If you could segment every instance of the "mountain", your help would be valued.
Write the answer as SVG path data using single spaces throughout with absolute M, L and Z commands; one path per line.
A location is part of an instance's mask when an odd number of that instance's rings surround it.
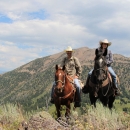
M 41 58 L 36 59 L 12 71 L 0 75 L 0 100 L 1 104 L 4 103 L 9 102 L 13 103 L 18 102 L 24 106 L 25 110 L 27 110 L 40 108 L 46 105 L 50 97 L 50 92 L 54 78 L 55 66 L 56 64 L 60 64 L 61 60 L 66 56 L 65 52 L 61 52 L 59 53 Z M 120 87 L 123 93 L 121 96 L 123 102 L 124 98 L 129 99 L 130 99 L 130 85 L 129 87 L 130 81 L 130 68 L 129 70 L 130 64 L 130 59 L 129 57 L 125 57 L 119 54 L 114 54 L 114 59 L 113 68 L 118 76 L 120 80 Z M 94 61 L 93 62 L 94 57 L 94 53 L 95 49 L 90 49 L 86 47 L 82 47 L 84 48 L 75 49 L 73 55 L 77 57 L 79 60 L 82 66 L 82 73 L 81 78 L 84 84 L 88 73 L 93 67 Z

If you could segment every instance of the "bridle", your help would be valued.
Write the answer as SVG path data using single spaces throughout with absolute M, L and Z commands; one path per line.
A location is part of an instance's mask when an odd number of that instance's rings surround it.
M 65 84 L 65 79 L 64 77 L 64 81 L 60 80 L 55 81 L 55 83 L 61 82 L 62 84 L 62 86 L 61 87 L 63 91 Z
M 95 71 L 95 75 L 97 78 L 97 73 L 96 72 L 100 70 L 104 71 L 103 72 L 106 76 L 102 81 L 106 80 L 107 76 L 107 70 L 106 70 L 102 67 L 103 68 L 99 68 L 94 70 Z
M 104 70 L 103 71 L 105 74 L 105 69 L 102 67 L 103 68 L 99 68 L 95 70 L 95 72 L 100 70 Z
M 63 81 L 59 79 L 57 80 L 55 80 L 56 85 L 56 87 L 58 82 L 62 83 L 62 86 L 60 88 L 63 92 L 65 85 L 65 80 L 66 74 L 62 75 L 64 76 L 63 79 Z
M 66 73 L 64 76 L 64 81 L 60 80 L 57 80 L 55 81 L 56 83 L 61 82 L 62 84 L 63 85 L 59 88 L 62 90 L 62 93 L 65 87 L 65 79 L 66 77 L 71 84 L 73 88 L 73 85 L 74 83 L 72 78 L 71 80 L 71 76 L 70 78 Z M 67 94 L 63 96 L 60 96 L 59 99 L 60 102 L 62 98 L 63 99 L 64 99 L 68 97 L 72 94 L 74 94 L 76 90 L 74 88 Z M 57 96 L 56 92 L 55 95 L 56 96 Z M 74 99 L 73 98 L 73 100 L 74 100 Z
M 101 70 L 103 74 L 104 73 L 105 74 L 105 78 L 104 77 L 102 81 L 104 81 L 107 78 L 107 70 L 106 70 L 106 64 L 104 60 L 104 57 L 102 56 L 100 56 L 98 62 L 100 62 L 101 59 L 101 62 L 104 62 L 102 63 L 103 64 L 102 67 L 99 67 L 99 68 L 96 67 L 96 62 L 97 62 L 96 58 L 95 58 L 95 67 L 94 67 L 94 73 L 97 78 L 98 75 L 97 74 L 97 72 Z M 99 64 L 101 64 L 99 63 Z M 100 65 L 99 66 L 100 66 Z

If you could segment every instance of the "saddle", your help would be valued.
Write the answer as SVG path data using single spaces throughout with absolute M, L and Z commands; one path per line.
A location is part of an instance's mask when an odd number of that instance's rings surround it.
M 73 87 L 76 88 L 74 82 L 74 77 L 70 76 L 68 76 Z M 84 86 L 84 83 L 79 79 L 78 79 L 80 86 L 81 90 Z
M 104 80 L 101 86 L 98 87 L 105 87 L 110 81 L 110 83 L 115 94 L 115 95 L 119 95 L 115 93 L 117 93 L 117 89 L 113 82 L 111 74 L 108 72 L 107 71 L 108 76 L 106 80 Z M 96 84 L 91 81 L 89 77 L 88 86 L 95 88 Z M 117 78 L 116 76 L 117 81 L 115 81 L 119 84 L 120 83 L 119 80 L 118 76 L 116 74 Z M 96 92 L 96 89 L 94 94 L 96 98 L 98 96 Z M 112 84 L 113 84 L 113 85 L 112 86 Z
M 106 86 L 109 82 L 109 80 L 111 84 L 112 83 L 112 79 L 110 74 L 108 74 L 108 78 L 107 79 L 103 81 L 102 85 L 99 87 L 103 87 Z M 94 83 L 89 79 L 88 85 L 91 87 L 95 87 L 97 85 Z
M 74 77 L 70 76 L 68 76 L 68 79 L 71 79 L 69 80 L 72 85 L 72 86 L 74 90 L 74 102 L 78 102 L 81 101 L 80 94 L 81 94 L 81 90 L 80 93 L 79 91 L 75 85 L 74 82 Z M 78 80 L 80 85 L 80 88 L 82 89 L 84 85 L 81 80 Z

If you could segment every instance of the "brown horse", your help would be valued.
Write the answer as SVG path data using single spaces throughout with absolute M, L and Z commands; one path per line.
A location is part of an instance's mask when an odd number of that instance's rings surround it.
M 61 105 L 65 105 L 66 107 L 66 111 L 65 116 L 68 117 L 69 117 L 70 113 L 71 106 L 69 105 L 74 101 L 75 93 L 75 88 L 73 83 L 73 79 L 65 73 L 65 67 L 64 65 L 62 69 L 56 65 L 55 80 L 56 85 L 55 87 L 54 94 L 53 99 L 54 97 L 54 102 L 56 107 L 57 113 L 57 117 L 61 117 L 60 108 L 61 110 Z

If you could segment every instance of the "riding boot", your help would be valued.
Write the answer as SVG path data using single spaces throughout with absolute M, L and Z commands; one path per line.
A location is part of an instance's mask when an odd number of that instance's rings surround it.
M 120 95 L 120 91 L 117 85 L 117 83 L 115 83 L 114 86 L 115 91 L 115 95 L 118 96 Z
M 83 87 L 82 92 L 86 94 L 89 93 L 89 82 L 90 76 L 88 76 L 86 82 L 85 86 Z
M 80 92 L 80 88 L 77 87 L 76 90 L 75 102 L 74 107 L 80 107 L 81 105 L 81 99 Z
M 115 95 L 118 96 L 120 95 L 120 91 L 119 88 L 116 88 L 115 91 Z

